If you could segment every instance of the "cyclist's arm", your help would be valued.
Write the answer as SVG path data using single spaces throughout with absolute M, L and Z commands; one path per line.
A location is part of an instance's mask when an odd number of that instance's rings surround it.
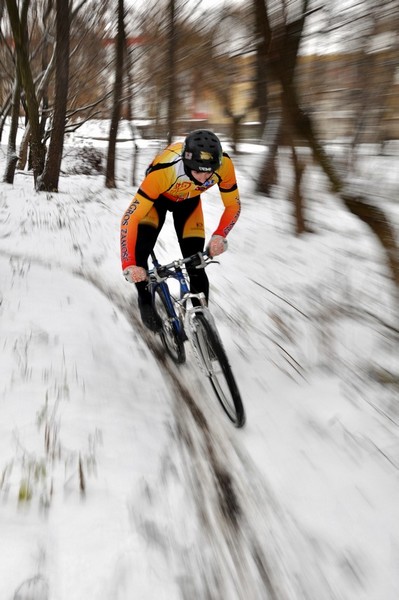
M 168 168 L 157 169 L 153 171 L 149 168 L 147 173 L 130 205 L 122 218 L 121 227 L 121 250 L 122 270 L 129 266 L 136 264 L 135 248 L 136 246 L 138 226 L 140 221 L 147 215 L 156 199 L 169 188 L 170 182 L 174 175 L 174 169 Z
M 153 201 L 147 197 L 139 190 L 136 194 L 122 218 L 120 230 L 121 258 L 123 270 L 129 266 L 136 264 L 136 260 L 135 251 L 137 238 L 138 224 L 147 214 L 153 205 Z
M 241 209 L 241 205 L 239 195 L 234 167 L 230 157 L 224 152 L 222 165 L 218 172 L 220 176 L 219 189 L 224 207 L 224 211 L 221 217 L 217 228 L 212 235 L 219 235 L 226 237 L 230 230 L 232 229 L 239 217 Z

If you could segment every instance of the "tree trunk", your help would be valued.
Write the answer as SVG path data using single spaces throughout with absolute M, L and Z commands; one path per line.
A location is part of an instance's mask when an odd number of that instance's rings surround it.
M 280 120 L 279 124 L 275 127 L 271 142 L 267 145 L 267 153 L 262 165 L 256 185 L 256 191 L 261 194 L 268 196 L 270 195 L 272 186 L 276 185 L 278 180 L 278 176 L 276 164 L 276 159 L 278 154 L 278 150 L 282 137 L 282 121 Z
M 107 188 L 116 188 L 115 172 L 116 146 L 118 127 L 121 111 L 123 83 L 123 71 L 125 47 L 124 12 L 124 0 L 118 0 L 118 25 L 116 51 L 116 59 L 115 76 L 113 100 L 113 105 L 109 138 L 106 172 L 106 179 L 105 184 Z
M 10 113 L 12 101 L 12 93 L 10 93 L 4 98 L 3 99 L 3 105 L 0 112 L 0 143 L 3 135 L 4 127 L 7 118 Z
M 167 71 L 168 73 L 167 94 L 168 110 L 168 131 L 167 138 L 168 144 L 172 143 L 173 138 L 175 131 L 175 99 L 176 95 L 175 90 L 176 86 L 175 84 L 176 62 L 176 45 L 177 43 L 175 11 L 175 0 L 169 0 L 169 15 L 170 19 L 169 26 L 169 40 L 168 63 Z
M 51 58 L 47 66 L 46 70 L 37 86 L 37 90 L 36 95 L 39 104 L 42 99 L 49 81 L 53 73 L 55 67 L 56 43 L 51 57 Z M 30 125 L 28 120 L 26 125 L 25 130 L 20 146 L 19 152 L 19 156 L 18 169 L 24 170 L 26 165 L 28 154 L 28 149 L 30 138 Z
M 127 100 L 127 118 L 132 136 L 133 141 L 132 162 L 132 169 L 131 182 L 133 186 L 137 186 L 137 161 L 139 149 L 136 140 L 136 129 L 133 122 L 134 114 L 133 102 L 134 92 L 133 83 L 134 77 L 132 76 L 133 70 L 133 65 L 132 52 L 130 55 L 125 47 L 127 69 L 126 70 L 128 87 Z
M 25 130 L 20 144 L 19 155 L 18 165 L 18 169 L 24 170 L 28 159 L 28 152 L 30 140 L 30 127 L 29 122 L 25 125 Z
M 264 48 L 262 52 L 266 52 L 269 58 L 269 66 L 273 80 L 277 82 L 282 70 L 285 78 L 289 82 L 293 81 L 301 36 L 304 24 L 304 17 L 286 26 L 282 26 L 271 32 L 264 0 L 256 0 L 257 26 L 262 37 Z M 271 186 L 277 184 L 277 168 L 275 164 L 278 153 L 278 148 L 287 138 L 292 141 L 291 146 L 293 150 L 293 166 L 296 180 L 301 176 L 296 169 L 299 163 L 295 163 L 296 156 L 294 147 L 296 138 L 283 110 L 278 132 L 274 136 L 264 160 L 257 185 L 257 192 L 269 195 Z M 303 207 L 302 201 L 296 204 L 296 234 L 305 222 L 304 215 L 299 214 Z M 300 193 L 299 187 L 293 195 Z
M 294 143 L 291 147 L 295 179 L 294 178 L 293 200 L 296 234 L 300 235 L 308 230 L 305 223 L 304 212 L 304 204 L 301 187 L 302 178 L 305 168 L 304 163 L 299 159 Z
M 20 17 L 16 0 L 6 0 L 7 7 L 14 40 L 20 79 L 25 92 L 25 95 L 31 129 L 31 139 L 30 143 L 35 186 L 39 175 L 43 172 L 44 163 L 45 149 L 41 139 L 39 116 L 39 107 L 35 91 L 35 87 L 30 66 L 28 47 L 27 14 L 30 0 L 23 0 Z
M 56 0 L 56 35 L 57 39 L 55 60 L 56 64 L 55 99 L 55 103 L 50 143 L 44 170 L 38 181 L 38 189 L 42 191 L 54 192 L 58 192 L 58 186 L 63 150 L 68 91 L 69 77 L 69 50 L 70 28 L 70 13 L 68 3 L 64 0 Z
M 42 139 L 45 140 L 46 125 L 49 118 L 49 110 L 48 112 L 49 104 L 48 81 L 45 86 L 43 91 L 42 100 L 38 97 L 38 93 L 37 92 L 38 101 L 42 108 L 40 125 L 41 135 Z M 44 38 L 42 50 L 42 72 L 45 72 L 48 66 L 49 62 L 49 52 L 50 46 L 48 36 L 45 35 Z M 46 26 L 46 22 L 49 15 L 49 11 L 46 12 L 43 18 L 45 28 Z M 56 28 L 57 26 L 57 11 L 56 13 Z M 58 37 L 58 33 L 56 30 L 56 37 Z M 51 1 L 49 4 L 51 5 Z
M 253 107 L 257 107 L 259 114 L 260 128 L 261 136 L 265 128 L 268 115 L 268 100 L 267 95 L 268 73 L 268 51 L 270 43 L 270 38 L 264 39 L 264 32 L 262 29 L 262 23 L 265 19 L 266 8 L 263 0 L 254 0 L 255 32 L 257 42 L 256 51 L 256 81 L 255 86 L 256 96 Z
M 11 123 L 8 142 L 6 167 L 3 180 L 6 183 L 12 184 L 14 182 L 15 170 L 18 160 L 18 156 L 16 152 L 16 139 L 18 127 L 19 114 L 21 90 L 21 85 L 17 68 L 12 97 L 11 118 Z

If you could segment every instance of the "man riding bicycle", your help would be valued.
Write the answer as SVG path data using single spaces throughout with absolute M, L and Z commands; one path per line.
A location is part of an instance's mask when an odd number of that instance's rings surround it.
M 123 273 L 127 281 L 135 283 L 138 293 L 138 303 L 143 323 L 152 331 L 158 331 L 159 324 L 153 309 L 151 295 L 147 288 L 147 279 L 148 258 L 154 246 L 165 221 L 167 211 L 172 211 L 175 230 L 183 257 L 187 257 L 204 250 L 205 241 L 205 229 L 200 194 L 217 183 L 224 207 L 218 226 L 212 235 L 207 248 L 208 253 L 212 258 L 225 251 L 227 247 L 226 237 L 238 219 L 240 212 L 240 202 L 234 167 L 229 155 L 223 151 L 219 138 L 212 131 L 201 129 L 190 133 L 183 142 L 173 143 L 156 156 L 146 171 L 145 177 L 122 219 L 121 226 L 121 256 Z M 193 293 L 203 292 L 208 301 L 209 289 L 209 281 L 204 269 L 189 268 L 190 288 Z

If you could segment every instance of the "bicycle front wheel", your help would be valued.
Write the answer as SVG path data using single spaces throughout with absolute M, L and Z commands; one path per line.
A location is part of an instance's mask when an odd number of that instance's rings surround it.
M 201 361 L 215 393 L 222 407 L 231 421 L 233 422 L 236 427 L 242 427 L 245 422 L 245 413 L 240 393 L 237 385 L 230 365 L 218 333 L 214 325 L 205 313 L 198 311 L 195 315 L 195 339 L 197 348 L 199 352 Z
M 182 325 L 175 313 L 170 296 L 167 299 L 165 292 L 160 285 L 156 287 L 153 301 L 154 309 L 162 322 L 162 328 L 160 332 L 161 341 L 166 351 L 173 361 L 178 364 L 184 363 L 186 359 L 186 355 L 183 338 L 183 330 Z

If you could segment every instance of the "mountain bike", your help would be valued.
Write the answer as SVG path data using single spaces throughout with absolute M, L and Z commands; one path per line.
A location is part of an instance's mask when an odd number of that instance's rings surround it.
M 213 317 L 208 307 L 203 293 L 193 293 L 189 291 L 187 267 L 205 268 L 212 263 L 217 263 L 205 252 L 200 252 L 187 258 L 181 258 L 165 265 L 159 263 L 153 251 L 151 255 L 153 268 L 148 271 L 148 288 L 151 293 L 154 310 L 162 323 L 160 338 L 167 353 L 176 364 L 186 363 L 185 341 L 189 341 L 202 371 L 208 379 L 224 411 L 236 427 L 242 427 L 245 422 L 245 413 L 240 393 Z M 177 293 L 172 294 L 169 285 L 172 279 L 177 281 Z

